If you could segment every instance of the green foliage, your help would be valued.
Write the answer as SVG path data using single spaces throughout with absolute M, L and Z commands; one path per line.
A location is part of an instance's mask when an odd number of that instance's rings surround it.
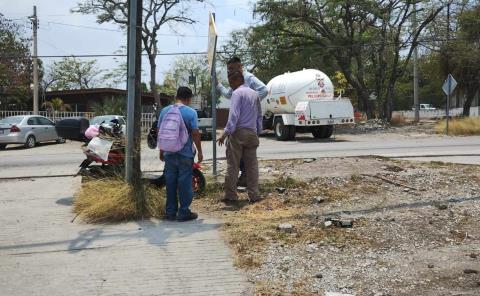
M 180 86 L 187 86 L 191 88 L 194 94 L 194 98 L 200 98 L 204 102 L 203 106 L 205 107 L 205 102 L 210 106 L 211 96 L 211 77 L 206 56 L 200 55 L 202 56 L 185 56 L 177 58 L 169 72 L 167 74 L 161 90 L 168 94 L 175 95 L 176 89 Z M 189 77 L 193 74 L 196 78 L 196 83 L 190 83 Z
M 334 83 L 335 91 L 335 92 L 337 95 L 344 94 L 349 85 L 347 80 L 342 72 L 338 71 L 337 70 L 333 76 L 332 82 Z
M 395 85 L 407 66 L 415 43 L 423 29 L 433 20 L 444 7 L 443 3 L 427 3 L 427 1 L 416 1 L 419 7 L 417 17 L 419 21 L 416 30 L 409 28 L 411 16 L 414 10 L 413 1 L 364 1 L 337 0 L 333 1 L 287 1 L 261 0 L 256 3 L 256 12 L 264 23 L 257 28 L 269 34 L 260 34 L 274 52 L 262 51 L 267 62 L 272 57 L 280 66 L 294 68 L 304 63 L 313 68 L 326 69 L 331 64 L 332 70 L 323 72 L 331 76 L 339 70 L 344 74 L 345 78 L 354 89 L 363 109 L 369 118 L 375 114 L 374 106 L 383 117 L 389 119 L 395 99 Z M 296 49 L 310 59 L 299 59 Z M 373 93 L 377 99 L 375 107 L 370 99 Z
M 66 57 L 59 61 L 55 61 L 50 67 L 48 75 L 45 79 L 46 80 L 45 84 L 49 85 L 52 90 L 86 89 L 96 87 L 99 83 L 98 75 L 102 73 L 102 71 L 98 69 L 97 60 L 91 60 L 83 61 L 73 57 Z
M 127 101 L 126 97 L 122 96 L 116 96 L 118 97 L 110 98 L 105 98 L 100 102 L 98 102 L 92 105 L 92 111 L 94 112 L 95 116 L 106 115 L 126 115 Z
M 57 111 L 69 111 L 71 110 L 71 106 L 67 104 L 65 104 L 61 98 L 56 97 L 49 101 L 45 101 L 47 102 L 43 103 L 43 107 L 48 111 L 52 111 L 50 112 Z
M 464 107 L 464 115 L 468 116 L 472 102 L 476 94 L 480 89 L 480 3 L 478 3 L 470 9 L 461 12 L 458 18 L 458 28 L 455 40 L 446 45 L 448 50 L 449 61 L 452 73 L 458 82 L 458 88 L 457 95 L 459 92 L 466 95 L 466 99 Z
M 176 92 L 176 82 L 172 74 L 173 73 L 167 73 L 164 78 L 164 81 L 162 85 L 157 85 L 157 89 L 159 93 L 163 93 L 168 95 L 171 96 L 175 96 Z
M 32 59 L 30 53 L 30 40 L 24 36 L 23 28 L 7 19 L 0 13 L 0 95 L 1 109 L 26 109 L 31 107 L 31 101 L 32 93 L 30 87 L 32 80 Z

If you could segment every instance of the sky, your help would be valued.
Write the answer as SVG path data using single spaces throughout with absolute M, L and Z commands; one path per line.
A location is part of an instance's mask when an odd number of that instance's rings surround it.
M 113 54 L 123 46 L 126 46 L 126 34 L 114 24 L 98 24 L 94 15 L 71 14 L 70 10 L 75 7 L 80 0 L 0 0 L 0 12 L 6 17 L 25 27 L 26 34 L 31 34 L 31 26 L 27 16 L 33 15 L 33 6 L 36 5 L 39 22 L 38 37 L 38 56 Z M 226 41 L 231 31 L 248 27 L 256 22 L 252 13 L 254 1 L 228 0 L 208 0 L 209 4 L 195 2 L 191 4 L 191 17 L 198 22 L 193 25 L 176 26 L 174 33 L 167 25 L 161 31 L 158 46 L 161 53 L 195 52 L 205 52 L 207 47 L 208 19 L 209 12 L 216 12 L 216 24 L 219 37 L 218 42 L 219 46 Z M 165 74 L 171 67 L 176 56 L 158 56 L 157 61 L 157 83 L 162 83 Z M 98 65 L 103 69 L 115 68 L 118 64 L 113 57 L 97 57 Z M 147 59 L 143 56 L 142 67 L 144 71 L 142 80 L 148 84 L 149 78 L 149 65 Z M 42 58 L 46 67 L 59 58 Z M 116 58 L 120 61 L 124 58 Z

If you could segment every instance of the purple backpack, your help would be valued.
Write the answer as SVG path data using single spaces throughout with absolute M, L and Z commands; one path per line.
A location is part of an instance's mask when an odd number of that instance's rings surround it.
M 188 141 L 188 134 L 186 126 L 181 114 L 180 109 L 181 105 L 175 104 L 165 115 L 163 118 L 158 131 L 157 143 L 157 147 L 161 150 L 167 152 L 177 152 L 181 150 Z

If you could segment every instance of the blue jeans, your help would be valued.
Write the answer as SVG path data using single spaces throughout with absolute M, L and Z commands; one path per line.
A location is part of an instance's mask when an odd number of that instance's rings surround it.
M 166 212 L 167 216 L 173 216 L 177 215 L 178 218 L 183 218 L 189 216 L 191 212 L 189 208 L 192 202 L 193 196 L 192 182 L 193 158 L 189 158 L 176 153 L 175 153 L 165 155 L 165 167 L 164 172 L 166 183 L 167 194 L 166 207 Z

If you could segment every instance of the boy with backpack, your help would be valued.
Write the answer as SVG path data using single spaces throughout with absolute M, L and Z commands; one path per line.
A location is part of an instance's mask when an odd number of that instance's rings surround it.
M 198 162 L 202 162 L 203 158 L 197 115 L 196 111 L 188 106 L 193 95 L 191 90 L 187 87 L 179 87 L 177 91 L 175 104 L 164 108 L 161 112 L 158 123 L 158 140 L 157 145 L 160 150 L 160 160 L 165 162 L 164 173 L 166 181 L 167 198 L 166 203 L 166 219 L 170 220 L 185 221 L 197 219 L 198 215 L 189 209 L 193 198 L 192 179 L 193 164 L 195 152 L 194 143 L 197 150 Z

